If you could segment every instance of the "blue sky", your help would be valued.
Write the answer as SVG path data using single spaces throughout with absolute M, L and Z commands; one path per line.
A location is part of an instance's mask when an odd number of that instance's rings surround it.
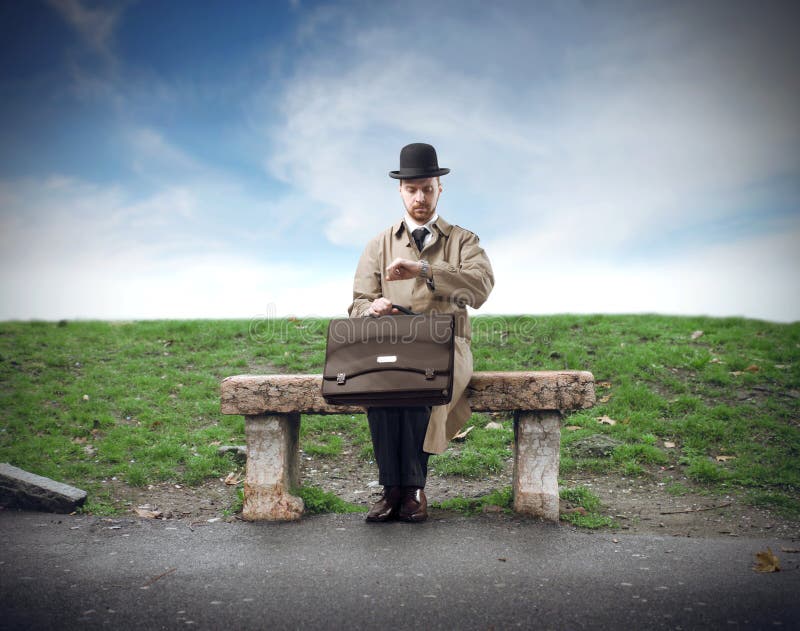
M 231 317 L 342 315 L 349 303 L 353 271 L 365 241 L 403 214 L 396 183 L 386 174 L 397 167 L 399 149 L 408 142 L 431 142 L 452 174 L 444 178 L 439 214 L 478 233 L 495 267 L 496 288 L 481 313 L 510 314 L 656 312 L 680 314 L 742 315 L 781 321 L 800 321 L 800 51 L 796 2 L 306 2 L 33 1 L 0 4 L 0 319 Z

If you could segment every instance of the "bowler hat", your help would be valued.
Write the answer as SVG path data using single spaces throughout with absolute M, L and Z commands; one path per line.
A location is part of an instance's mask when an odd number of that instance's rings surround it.
M 450 172 L 450 168 L 440 168 L 435 148 L 429 144 L 421 143 L 413 143 L 403 147 L 400 153 L 400 169 L 389 173 L 390 177 L 403 180 L 431 178 L 444 175 Z

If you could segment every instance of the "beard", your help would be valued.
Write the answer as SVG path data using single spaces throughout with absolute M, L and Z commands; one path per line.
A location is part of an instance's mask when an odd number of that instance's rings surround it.
M 435 206 L 433 207 L 423 204 L 415 204 L 408 208 L 407 209 L 407 213 L 417 220 L 419 214 L 423 216 L 420 219 L 424 218 L 425 222 L 433 216 L 435 210 Z

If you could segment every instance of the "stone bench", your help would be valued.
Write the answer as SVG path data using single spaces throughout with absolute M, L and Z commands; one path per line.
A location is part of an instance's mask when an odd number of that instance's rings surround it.
M 303 510 L 303 500 L 290 494 L 290 489 L 297 486 L 299 475 L 298 441 L 301 414 L 352 414 L 365 412 L 361 407 L 328 404 L 321 397 L 321 375 L 240 375 L 226 378 L 221 385 L 221 410 L 223 414 L 244 415 L 247 457 L 244 493 L 243 518 L 247 520 L 290 520 L 299 518 Z M 480 372 L 473 374 L 468 389 L 472 410 L 476 412 L 513 412 L 514 432 L 513 508 L 515 512 L 553 521 L 559 520 L 558 476 L 560 456 L 560 420 L 563 412 L 591 407 L 595 401 L 593 373 L 582 371 L 541 371 L 537 372 Z

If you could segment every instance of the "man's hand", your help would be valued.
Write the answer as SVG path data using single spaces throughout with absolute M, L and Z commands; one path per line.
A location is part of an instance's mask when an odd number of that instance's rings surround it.
M 387 298 L 381 297 L 373 301 L 368 311 L 368 315 L 373 316 L 379 316 L 399 313 L 399 311 L 393 307 L 393 304 Z
M 400 258 L 396 258 L 386 269 L 386 281 L 404 280 L 418 277 L 422 268 L 421 262 Z

